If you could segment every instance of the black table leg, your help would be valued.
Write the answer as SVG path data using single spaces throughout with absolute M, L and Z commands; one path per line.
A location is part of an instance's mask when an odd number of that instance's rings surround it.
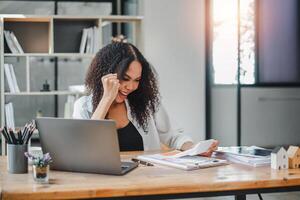
M 235 200 L 246 200 L 246 194 L 241 194 L 243 195 L 235 195 Z

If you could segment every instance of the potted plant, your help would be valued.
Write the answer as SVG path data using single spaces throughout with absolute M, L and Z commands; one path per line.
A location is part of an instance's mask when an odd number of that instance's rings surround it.
M 48 183 L 49 179 L 49 165 L 52 161 L 52 159 L 49 153 L 44 154 L 42 157 L 36 157 L 33 155 L 27 152 L 25 152 L 25 156 L 32 161 L 33 167 L 33 177 L 36 182 L 41 183 Z

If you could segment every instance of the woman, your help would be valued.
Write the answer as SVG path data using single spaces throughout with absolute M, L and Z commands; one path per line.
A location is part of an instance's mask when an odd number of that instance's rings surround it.
M 115 120 L 117 129 L 120 148 L 121 151 L 161 149 L 161 143 L 175 149 L 186 150 L 193 147 L 193 142 L 189 137 L 181 133 L 171 125 L 168 115 L 160 102 L 158 86 L 157 85 L 156 74 L 139 50 L 132 44 L 120 41 L 111 43 L 103 48 L 97 53 L 92 62 L 87 73 L 85 84 L 90 95 L 82 97 L 75 102 L 73 117 L 84 119 L 110 119 Z M 217 146 L 217 140 L 211 147 L 207 153 L 206 151 L 203 155 L 210 156 L 212 152 Z

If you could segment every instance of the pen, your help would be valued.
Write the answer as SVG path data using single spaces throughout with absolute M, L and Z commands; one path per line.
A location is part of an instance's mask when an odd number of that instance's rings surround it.
M 12 139 L 9 133 L 8 132 L 7 127 L 4 126 L 3 130 L 6 135 L 8 139 L 8 143 L 10 144 L 14 144 L 13 143 Z
M 134 162 L 147 166 L 155 166 L 151 163 L 147 162 L 134 158 L 130 159 Z

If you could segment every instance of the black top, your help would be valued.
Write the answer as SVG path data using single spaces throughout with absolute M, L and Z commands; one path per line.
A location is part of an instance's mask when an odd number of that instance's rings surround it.
M 143 151 L 144 149 L 143 140 L 141 135 L 140 134 L 131 122 L 129 122 L 126 126 L 117 130 L 118 134 L 118 136 L 120 151 Z

